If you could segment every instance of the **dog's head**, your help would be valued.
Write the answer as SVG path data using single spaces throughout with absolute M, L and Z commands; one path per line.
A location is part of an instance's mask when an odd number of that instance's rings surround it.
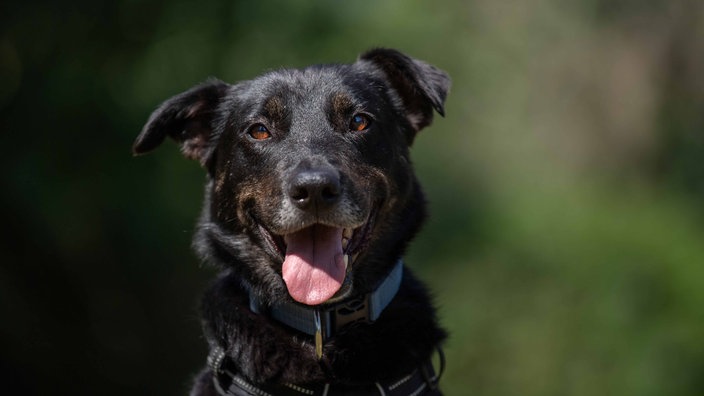
M 280 70 L 234 85 L 215 80 L 199 85 L 164 102 L 151 116 L 134 145 L 134 153 L 141 154 L 154 149 L 168 136 L 179 142 L 185 156 L 199 161 L 208 172 L 205 203 L 194 244 L 204 258 L 238 272 L 247 287 L 264 301 L 272 303 L 290 298 L 307 305 L 316 305 L 336 300 L 353 293 L 367 293 L 388 272 L 419 228 L 425 214 L 424 201 L 411 167 L 408 150 L 417 132 L 431 123 L 434 109 L 443 115 L 443 103 L 449 88 L 449 77 L 437 68 L 393 50 L 377 49 L 363 54 L 354 64 L 315 66 L 300 70 Z

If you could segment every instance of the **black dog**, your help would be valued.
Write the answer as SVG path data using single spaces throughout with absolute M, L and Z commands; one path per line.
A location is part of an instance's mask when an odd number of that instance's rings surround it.
M 193 245 L 204 261 L 216 264 L 222 271 L 203 299 L 204 330 L 211 350 L 207 368 L 199 375 L 191 395 L 440 395 L 431 359 L 445 337 L 425 288 L 400 261 L 407 244 L 418 231 L 426 215 L 424 198 L 409 160 L 409 148 L 417 132 L 432 122 L 433 109 L 441 114 L 450 83 L 448 76 L 437 68 L 393 50 L 379 49 L 364 53 L 354 64 L 314 66 L 300 70 L 279 70 L 232 86 L 216 79 L 197 86 L 164 102 L 151 116 L 134 145 L 134 153 L 141 154 L 156 148 L 168 136 L 180 143 L 184 156 L 198 160 L 208 172 L 204 204 Z

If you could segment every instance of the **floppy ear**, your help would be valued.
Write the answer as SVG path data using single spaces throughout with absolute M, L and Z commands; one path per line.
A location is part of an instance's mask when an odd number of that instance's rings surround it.
M 168 135 L 180 144 L 183 154 L 188 158 L 197 160 L 205 167 L 213 150 L 213 122 L 217 108 L 229 87 L 229 84 L 213 79 L 192 88 L 165 101 L 152 113 L 133 145 L 133 153 L 137 155 L 146 153 L 158 147 Z
M 450 87 L 450 78 L 446 73 L 439 69 L 422 61 L 410 57 L 396 50 L 380 48 L 368 51 L 360 56 L 360 60 L 369 61 L 384 72 L 390 84 L 398 94 L 403 102 L 408 120 L 416 132 L 427 126 L 432 122 L 434 108 L 439 114 L 444 116 L 444 102 Z

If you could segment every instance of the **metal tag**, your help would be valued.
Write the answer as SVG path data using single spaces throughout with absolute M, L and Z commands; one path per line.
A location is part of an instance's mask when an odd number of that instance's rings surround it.
M 323 338 L 321 320 L 320 313 L 317 309 L 314 313 L 315 324 L 316 328 L 315 337 L 315 350 L 317 359 L 320 360 L 322 359 L 323 351 Z

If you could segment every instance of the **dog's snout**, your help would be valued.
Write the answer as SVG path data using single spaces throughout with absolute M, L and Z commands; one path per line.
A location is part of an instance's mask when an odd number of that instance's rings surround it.
M 305 210 L 311 209 L 319 211 L 329 209 L 339 202 L 341 193 L 341 187 L 339 174 L 334 169 L 310 169 L 296 173 L 293 177 L 289 185 L 288 194 L 293 203 L 299 208 Z

